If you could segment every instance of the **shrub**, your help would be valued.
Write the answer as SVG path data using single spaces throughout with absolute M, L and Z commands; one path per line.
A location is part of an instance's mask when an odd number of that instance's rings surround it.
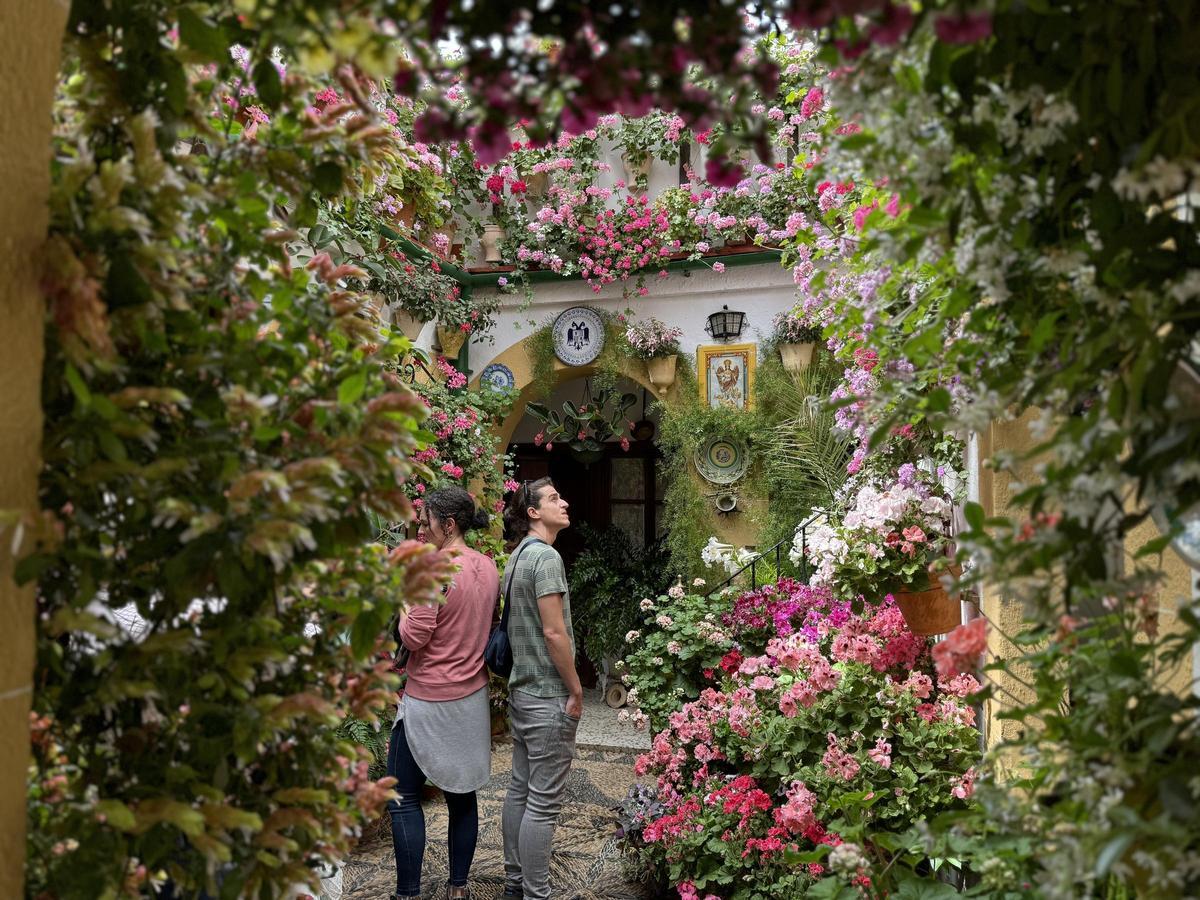
M 932 673 L 926 641 L 908 632 L 898 611 L 889 601 L 861 616 L 824 591 L 806 591 L 791 583 L 743 597 L 722 619 L 735 638 L 768 639 L 763 654 L 727 654 L 720 682 L 677 710 L 636 765 L 637 775 L 654 777 L 662 815 L 643 814 L 624 839 L 651 866 L 666 873 L 682 897 L 707 894 L 735 900 L 797 895 L 815 880 L 834 874 L 859 887 L 894 876 L 886 873 L 912 827 L 936 813 L 962 806 L 972 795 L 977 741 L 969 698 L 980 686 L 970 674 L 939 680 Z

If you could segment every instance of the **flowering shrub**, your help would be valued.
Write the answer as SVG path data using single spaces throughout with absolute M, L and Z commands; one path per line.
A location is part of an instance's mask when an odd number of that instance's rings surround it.
M 737 646 L 718 664 L 715 683 L 671 714 L 636 767 L 637 775 L 654 778 L 662 815 L 645 814 L 626 834 L 626 842 L 675 885 L 681 897 L 795 896 L 804 886 L 832 874 L 864 890 L 886 873 L 904 832 L 937 812 L 962 806 L 973 794 L 977 738 L 970 698 L 981 687 L 971 674 L 935 675 L 925 640 L 910 633 L 890 600 L 860 616 L 828 591 L 785 582 L 740 597 L 719 621 Z M 818 863 L 829 849 L 846 847 Z
M 487 389 L 472 391 L 466 389 L 467 377 L 445 359 L 438 356 L 436 363 L 438 378 L 413 385 L 429 412 L 427 426 L 436 440 L 413 454 L 413 461 L 424 464 L 424 472 L 407 483 L 404 487 L 414 506 L 420 506 L 422 497 L 426 492 L 448 484 L 456 485 L 472 492 L 478 505 L 493 515 L 503 509 L 503 496 L 510 482 L 505 472 L 510 461 L 501 455 L 501 448 L 494 431 L 495 424 L 503 419 L 512 406 L 513 394 Z M 474 531 L 467 533 L 470 541 L 484 538 L 483 532 Z
M 633 710 L 622 710 L 618 717 L 640 729 L 652 726 L 656 731 L 665 726 L 668 716 L 682 704 L 697 697 L 704 686 L 713 683 L 722 661 L 734 647 L 734 641 L 720 619 L 721 614 L 729 609 L 729 601 L 686 593 L 678 584 L 656 600 L 645 598 L 639 602 L 646 617 L 643 629 L 630 631 L 625 637 L 629 650 L 624 660 L 623 682 L 629 686 L 629 703 Z
M 855 600 L 861 596 L 872 602 L 885 593 L 903 589 L 924 590 L 930 581 L 929 567 L 943 556 L 953 508 L 938 480 L 911 464 L 902 465 L 895 480 L 882 486 L 870 480 L 860 484 L 852 505 L 841 520 L 819 524 L 808 533 L 803 549 L 799 533 L 788 556 L 798 565 L 803 551 L 814 564 L 811 584 L 830 586 L 842 599 Z
M 669 326 L 655 318 L 651 317 L 628 325 L 624 333 L 625 340 L 634 356 L 646 360 L 658 357 L 671 356 L 679 353 L 679 340 L 682 335 L 682 329 L 676 326 Z
M 820 339 L 823 329 L 823 324 L 818 320 L 798 310 L 788 310 L 776 314 L 772 322 L 772 331 L 769 342 L 773 344 L 787 344 L 814 343 Z

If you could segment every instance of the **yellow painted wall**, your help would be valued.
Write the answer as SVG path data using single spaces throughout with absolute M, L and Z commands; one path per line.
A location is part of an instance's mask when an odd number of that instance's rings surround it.
M 519 394 L 510 414 L 497 430 L 503 446 L 507 446 L 525 413 L 528 403 L 537 399 L 533 383 L 532 356 L 527 350 L 528 337 L 510 346 L 490 362 L 505 365 L 512 371 Z M 765 514 L 765 501 L 739 494 L 739 513 L 718 517 L 717 539 L 736 546 L 755 546 L 759 530 L 758 519 Z M 644 387 L 668 405 L 679 400 L 680 383 L 676 381 L 664 394 L 650 382 L 645 362 L 627 358 L 622 364 L 622 374 Z M 555 359 L 554 368 L 556 385 L 577 378 L 594 376 L 598 370 L 593 366 L 570 367 Z M 706 493 L 713 488 L 704 483 L 693 467 L 689 467 L 691 475 Z M 474 389 L 480 385 L 477 376 L 470 384 Z
M 1177 610 L 1181 602 L 1189 602 L 1192 595 L 1192 571 L 1173 550 L 1169 549 L 1155 561 L 1164 576 L 1158 596 L 1161 632 L 1168 633 L 1179 626 Z M 995 586 L 985 584 L 981 599 L 982 612 L 996 625 L 989 640 L 989 653 L 995 658 L 1006 658 L 1015 655 L 1015 650 L 1000 633 L 1015 634 L 1020 628 L 1024 615 L 1020 596 L 1001 593 Z M 993 424 L 980 438 L 980 459 L 985 460 L 997 451 L 1010 451 L 1016 454 L 1028 453 L 1037 443 L 1029 431 L 1028 424 L 1036 416 L 1033 411 L 1013 421 Z M 1012 705 L 1013 698 L 1030 699 L 1029 692 L 1014 679 L 993 671 L 992 676 L 1003 690 L 984 707 L 989 746 L 1014 736 L 1023 723 L 996 719 L 997 713 Z M 980 499 L 987 515 L 1021 517 L 1012 502 L 1013 491 L 1010 476 L 983 468 L 980 477 Z M 1182 694 L 1191 689 L 1192 671 L 1190 660 L 1185 660 L 1164 674 L 1163 686 Z M 1131 533 L 1126 548 L 1128 566 L 1133 566 L 1132 554 L 1145 542 L 1159 535 L 1157 527 L 1149 520 Z M 1037 478 L 1031 463 L 1026 463 L 1015 475 L 1020 482 L 1031 483 Z M 1014 666 L 1014 674 L 1021 678 L 1028 673 Z
M 33 514 L 38 506 L 36 496 L 42 419 L 40 396 L 44 306 L 38 287 L 37 262 L 47 226 L 51 111 L 67 5 L 63 0 L 6 0 L 0 3 L 0 84 L 6 85 L 5 112 L 0 118 L 0 336 L 0 460 L 0 509 Z M 34 659 L 34 591 L 17 588 L 12 579 L 11 540 L 7 532 L 0 541 L 0 719 L 0 898 L 22 897 L 25 848 L 25 785 L 28 762 L 28 720 Z

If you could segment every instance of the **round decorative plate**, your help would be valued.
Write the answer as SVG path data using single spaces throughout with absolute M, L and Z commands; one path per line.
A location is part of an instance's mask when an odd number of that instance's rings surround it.
M 580 306 L 567 309 L 556 318 L 552 326 L 555 354 L 567 366 L 582 366 L 591 363 L 599 356 L 604 344 L 605 336 L 603 320 L 597 311 L 589 307 Z
M 507 366 L 497 363 L 492 363 L 485 367 L 481 375 L 481 385 L 495 391 L 503 391 L 515 388 L 515 378 L 513 372 Z
M 694 459 L 697 470 L 709 482 L 715 484 L 730 484 L 737 481 L 746 473 L 749 463 L 748 450 L 742 442 L 728 438 L 715 436 L 707 439 L 697 448 Z

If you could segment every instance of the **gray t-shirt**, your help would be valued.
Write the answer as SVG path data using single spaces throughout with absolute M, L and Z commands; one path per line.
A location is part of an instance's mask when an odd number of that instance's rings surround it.
M 527 536 L 513 551 L 502 582 L 506 589 L 511 581 L 508 633 L 513 654 L 513 668 L 508 683 L 509 691 L 518 690 L 542 698 L 568 696 L 569 692 L 549 654 L 544 637 L 538 599 L 553 594 L 562 594 L 563 616 L 573 659 L 575 651 L 568 587 L 564 565 L 560 555 L 553 547 Z M 517 560 L 515 571 L 511 560 Z

